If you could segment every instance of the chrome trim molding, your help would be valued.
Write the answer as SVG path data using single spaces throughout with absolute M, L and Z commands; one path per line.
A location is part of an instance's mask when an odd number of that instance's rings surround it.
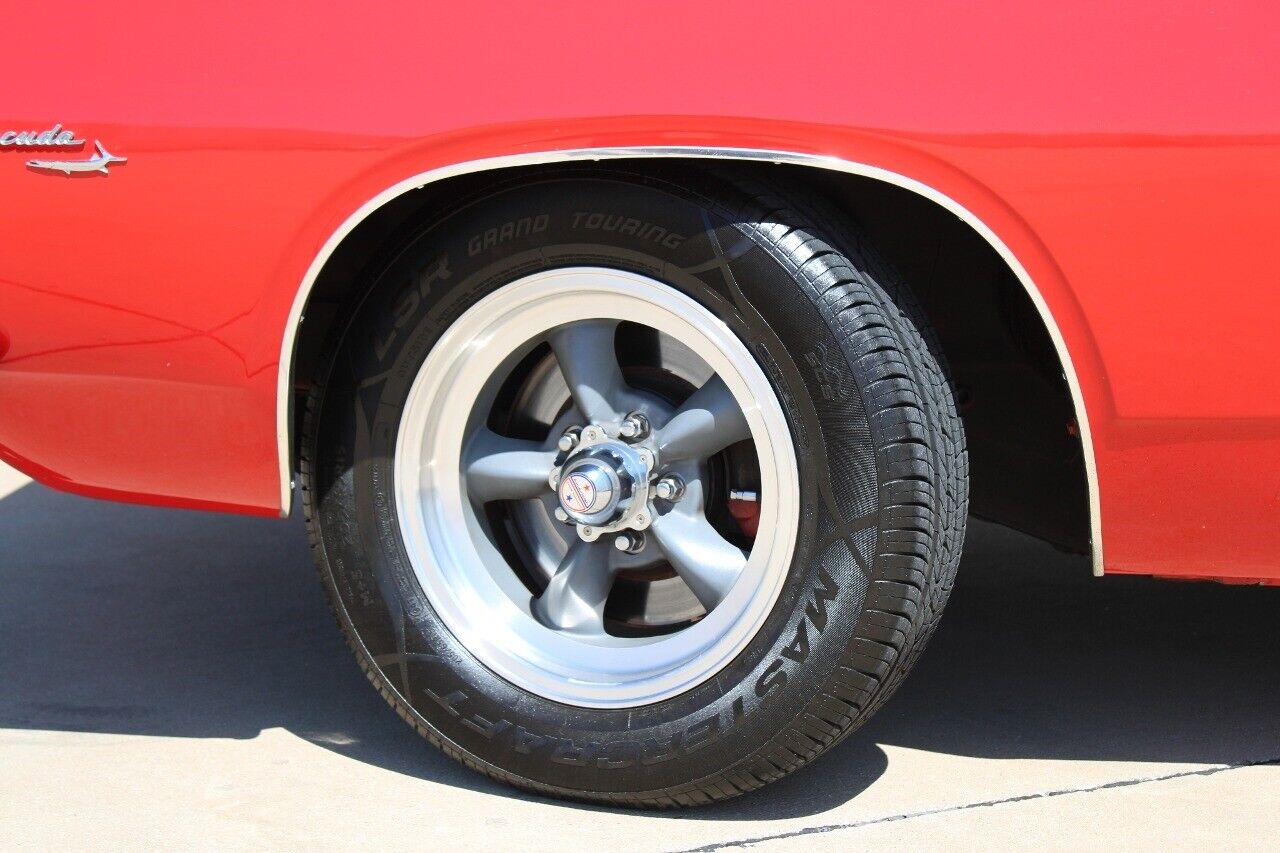
M 105 149 L 101 142 L 95 140 L 95 154 L 88 159 L 76 160 L 55 160 L 35 159 L 27 161 L 26 165 L 31 169 L 48 172 L 60 172 L 66 176 L 76 173 L 99 172 L 107 176 L 109 164 L 127 162 L 127 158 L 113 155 Z
M 879 167 L 833 157 L 772 150 L 672 146 L 557 150 L 482 159 L 449 165 L 417 174 L 384 190 L 349 216 L 324 244 L 307 271 L 296 294 L 283 336 L 277 384 L 277 437 L 280 472 L 282 517 L 290 514 L 293 489 L 290 438 L 292 404 L 291 381 L 296 342 L 305 306 L 323 267 L 343 240 L 374 211 L 397 197 L 440 180 L 490 170 L 564 162 L 658 158 L 725 159 L 813 167 L 875 179 L 921 195 L 959 217 L 992 246 L 1013 271 L 1031 299 L 1052 339 L 1071 393 L 1084 454 L 1088 489 L 1093 575 L 1102 576 L 1104 569 L 1098 476 L 1091 429 L 1078 376 L 1062 334 L 1044 298 L 1023 265 L 992 229 L 954 199 L 912 178 Z

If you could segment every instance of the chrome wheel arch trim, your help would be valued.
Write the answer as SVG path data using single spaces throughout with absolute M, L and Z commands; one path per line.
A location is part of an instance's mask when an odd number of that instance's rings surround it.
M 441 180 L 485 171 L 556 163 L 628 159 L 716 159 L 758 162 L 811 167 L 878 180 L 912 192 L 934 202 L 964 221 L 996 251 L 1022 284 L 1049 333 L 1071 393 L 1084 456 L 1088 492 L 1093 575 L 1102 576 L 1104 569 L 1098 474 L 1091 427 L 1078 375 L 1061 331 L 1042 294 L 1019 259 L 990 227 L 956 200 L 934 188 L 906 175 L 868 164 L 834 157 L 776 150 L 687 146 L 564 149 L 494 157 L 450 164 L 413 175 L 380 192 L 351 214 L 329 237 L 311 263 L 296 292 L 282 337 L 277 386 L 277 437 L 281 494 L 281 516 L 289 515 L 292 503 L 293 477 L 291 430 L 292 412 L 292 381 L 296 343 L 306 304 L 324 266 L 346 237 L 376 210 L 400 196 Z

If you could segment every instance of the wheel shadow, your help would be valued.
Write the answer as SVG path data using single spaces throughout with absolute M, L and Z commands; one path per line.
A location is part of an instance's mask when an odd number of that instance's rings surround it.
M 466 770 L 421 740 L 382 702 L 353 661 L 325 604 L 300 524 L 100 503 L 29 485 L 0 500 L 0 648 L 0 728 L 203 738 L 251 738 L 276 727 L 349 758 L 403 774 L 499 796 L 531 799 Z M 708 808 L 668 814 L 676 820 L 785 819 L 826 812 L 855 797 L 885 772 L 888 746 L 982 758 L 1228 763 L 1280 756 L 1274 721 L 1280 712 L 1277 646 L 1279 589 L 1167 583 L 1137 578 L 1089 578 L 1087 563 L 1000 528 L 975 522 L 952 603 L 927 653 L 897 695 L 867 726 L 805 770 L 752 795 Z

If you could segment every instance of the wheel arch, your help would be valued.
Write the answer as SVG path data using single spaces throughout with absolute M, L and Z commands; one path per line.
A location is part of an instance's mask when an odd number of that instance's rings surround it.
M 622 147 L 564 149 L 461 161 L 410 175 L 369 198 L 333 231 L 315 255 L 295 293 L 283 332 L 277 381 L 276 428 L 282 515 L 290 512 L 296 449 L 293 442 L 295 383 L 301 344 L 310 332 L 303 322 L 321 277 L 342 248 L 364 223 L 415 191 L 467 176 L 563 163 L 629 160 L 712 160 L 736 163 L 774 164 L 805 168 L 817 174 L 840 174 L 864 179 L 904 191 L 957 218 L 994 252 L 1025 293 L 1051 344 L 1073 408 L 1084 469 L 1090 553 L 1094 575 L 1102 575 L 1104 565 L 1099 484 L 1091 423 L 1077 362 L 1091 363 L 1096 357 L 1086 344 L 1070 349 L 1060 321 L 1018 253 L 985 220 L 951 194 L 938 188 L 939 180 L 926 182 L 899 171 L 853 159 L 771 149 L 667 146 Z M 1049 254 L 1021 220 L 981 186 L 974 186 L 964 197 L 976 197 L 985 211 L 996 209 L 1006 235 L 1013 229 L 1022 256 L 1035 255 L 1037 274 L 1042 283 L 1051 278 L 1060 313 L 1072 314 L 1078 322 L 1078 309 Z

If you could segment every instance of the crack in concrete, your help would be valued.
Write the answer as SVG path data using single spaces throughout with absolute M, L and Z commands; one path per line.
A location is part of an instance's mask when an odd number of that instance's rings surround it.
M 703 846 L 678 850 L 671 853 L 712 853 L 730 848 L 745 848 L 768 842 L 820 834 L 936 815 L 1055 797 L 1137 786 L 1144 784 L 1200 776 L 1206 777 L 1233 770 L 1254 767 L 1280 765 L 1280 756 L 1272 758 L 1146 777 L 1120 780 L 1089 786 L 1054 790 L 879 817 L 855 822 L 806 827 L 795 830 L 749 838 L 714 843 Z

